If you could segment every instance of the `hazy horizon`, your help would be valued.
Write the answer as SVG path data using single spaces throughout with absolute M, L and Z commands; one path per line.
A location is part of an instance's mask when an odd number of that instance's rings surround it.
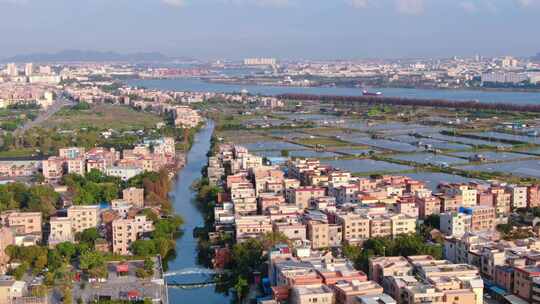
M 174 57 L 190 57 L 198 59 L 236 59 L 265 56 L 289 59 L 333 59 L 442 57 L 483 55 L 488 56 L 513 55 L 527 57 L 540 52 L 540 41 L 537 37 L 538 18 L 540 14 L 540 0 L 264 0 L 99 0 L 79 1 L 75 0 L 0 0 L 0 10 L 4 13 L 0 23 L 0 33 L 4 38 L 0 58 L 32 53 L 50 53 L 68 49 L 110 51 L 123 53 L 158 52 Z

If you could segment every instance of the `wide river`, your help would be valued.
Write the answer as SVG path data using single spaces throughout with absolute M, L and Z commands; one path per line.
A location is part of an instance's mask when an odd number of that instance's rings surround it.
M 253 94 L 274 95 L 289 93 L 329 95 L 357 96 L 362 94 L 362 90 L 358 88 L 326 87 L 293 87 L 277 86 L 243 85 L 209 83 L 200 79 L 190 78 L 184 78 L 180 79 L 133 80 L 126 82 L 131 86 L 141 86 L 154 89 L 200 92 L 211 92 L 226 93 L 239 92 L 244 89 Z M 371 88 L 370 91 L 381 91 L 385 96 L 409 98 L 432 99 L 463 100 L 477 100 L 481 102 L 500 103 L 533 104 L 540 104 L 540 92 L 517 92 L 495 91 L 458 90 L 442 89 L 415 89 L 393 88 Z
M 174 271 L 193 268 L 202 268 L 197 263 L 197 240 L 193 235 L 194 228 L 204 226 L 204 221 L 202 215 L 195 205 L 195 194 L 190 187 L 194 181 L 201 177 L 201 170 L 207 163 L 207 157 L 206 155 L 210 148 L 210 142 L 215 123 L 209 121 L 203 129 L 195 136 L 195 140 L 193 145 L 187 156 L 187 162 L 185 167 L 179 172 L 173 195 L 174 205 L 175 211 L 183 217 L 185 222 L 183 228 L 184 234 L 177 240 L 176 247 L 176 256 L 173 260 L 169 261 L 169 271 Z M 169 288 L 169 303 L 172 304 L 182 303 L 207 304 L 229 303 L 229 299 L 223 295 L 215 292 L 213 285 L 209 287 L 190 289 Z M 183 282 L 200 282 L 205 279 L 199 275 L 185 275 L 173 279 Z

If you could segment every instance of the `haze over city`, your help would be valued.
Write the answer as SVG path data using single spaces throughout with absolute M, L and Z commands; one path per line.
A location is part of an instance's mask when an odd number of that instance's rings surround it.
M 381 57 L 386 58 L 471 56 L 477 54 L 488 56 L 532 56 L 540 50 L 540 40 L 535 38 L 538 34 L 538 17 L 540 13 L 540 1 L 536 0 L 277 0 L 100 0 L 83 1 L 62 0 L 0 0 L 0 32 L 5 42 L 0 50 L 0 58 L 26 53 L 53 52 L 65 49 L 99 50 L 124 52 L 155 51 L 171 56 L 184 56 L 205 59 L 229 58 L 237 59 L 249 56 L 271 56 L 281 58 L 304 58 L 321 59 Z

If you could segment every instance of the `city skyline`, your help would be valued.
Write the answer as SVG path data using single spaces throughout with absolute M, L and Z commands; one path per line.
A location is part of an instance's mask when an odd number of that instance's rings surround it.
M 83 3 L 79 1 L 54 0 L 43 3 L 33 0 L 0 0 L 0 8 L 6 15 L 0 22 L 0 34 L 8 38 L 9 43 L 0 52 L 0 58 L 29 53 L 55 52 L 66 49 L 100 50 L 127 53 L 155 51 L 174 57 L 182 56 L 204 59 L 258 57 L 329 59 L 440 57 L 481 55 L 488 56 L 532 56 L 540 50 L 540 42 L 534 39 L 536 18 L 540 12 L 540 0 L 466 0 L 462 1 L 404 0 L 338 0 L 330 2 L 319 0 L 218 0 L 183 1 L 177 0 L 140 0 L 136 5 L 126 0 L 109 1 L 94 0 Z

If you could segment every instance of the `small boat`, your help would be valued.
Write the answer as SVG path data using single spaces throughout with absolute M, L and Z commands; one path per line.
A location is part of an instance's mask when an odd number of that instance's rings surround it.
M 369 92 L 369 91 L 364 89 L 362 92 L 362 95 L 365 96 L 382 96 L 382 92 L 378 91 L 379 92 Z

